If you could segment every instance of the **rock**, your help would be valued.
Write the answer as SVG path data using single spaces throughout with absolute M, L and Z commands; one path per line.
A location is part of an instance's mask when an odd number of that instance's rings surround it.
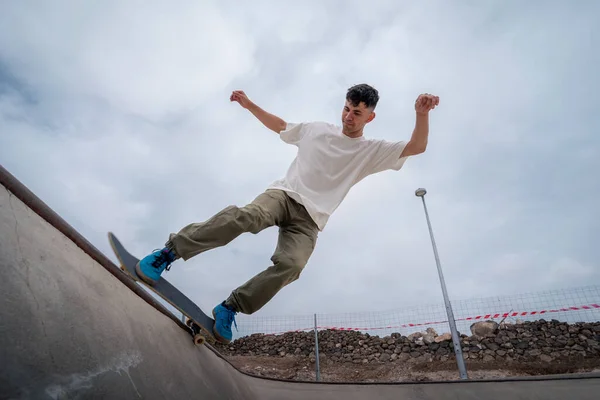
M 540 356 L 542 354 L 541 350 L 537 349 L 532 349 L 534 350 L 529 350 L 528 353 L 529 356 L 534 357 Z
M 523 342 L 519 342 L 515 347 L 515 348 L 520 349 L 525 349 L 529 348 L 529 345 L 527 341 L 521 341 Z
M 485 321 L 477 322 L 471 325 L 470 328 L 472 334 L 477 337 L 482 338 L 490 335 L 494 335 L 497 331 L 499 327 L 498 323 L 490 320 L 491 321 Z
M 440 343 L 444 341 L 448 341 L 452 340 L 452 338 L 451 333 L 445 333 L 442 335 L 438 336 L 434 338 L 434 342 L 436 343 Z
M 434 328 L 429 327 L 429 328 L 426 329 L 426 333 L 428 334 L 432 334 L 434 336 L 438 336 L 438 335 Z
M 442 347 L 440 345 L 436 343 L 433 343 L 428 346 L 429 350 L 433 352 L 437 351 L 437 350 Z
M 545 354 L 542 354 L 540 357 L 540 359 L 542 362 L 549 363 L 553 361 L 553 357 L 550 356 Z
M 550 328 L 550 333 L 554 336 L 560 336 L 562 333 L 562 331 L 558 329 L 554 328 L 552 328 L 551 330 Z
M 555 340 L 555 346 L 558 346 L 563 347 L 567 345 L 568 341 L 565 337 L 561 335 L 562 336 L 557 336 L 557 338 Z
M 431 333 L 426 333 L 422 338 L 424 344 L 427 345 L 433 344 L 435 340 L 435 336 Z
M 435 355 L 439 355 L 441 356 L 446 355 L 450 353 L 450 351 L 449 349 L 444 347 L 440 347 L 435 353 L 437 354 Z
M 486 347 L 491 350 L 494 351 L 498 350 L 500 347 L 499 345 L 494 342 L 486 344 Z

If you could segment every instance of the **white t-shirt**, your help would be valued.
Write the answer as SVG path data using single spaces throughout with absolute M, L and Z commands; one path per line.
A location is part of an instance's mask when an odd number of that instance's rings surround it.
M 343 134 L 341 127 L 325 122 L 309 122 L 307 123 L 288 123 L 285 130 L 280 132 L 280 138 L 285 142 L 298 147 L 297 155 L 291 164 L 284 178 L 274 182 L 267 188 L 284 190 L 294 199 L 304 206 L 322 232 L 329 218 L 341 203 L 351 188 L 368 175 L 387 170 L 399 170 L 408 157 L 399 158 L 406 144 L 404 141 L 390 142 L 384 140 L 361 137 L 351 138 Z

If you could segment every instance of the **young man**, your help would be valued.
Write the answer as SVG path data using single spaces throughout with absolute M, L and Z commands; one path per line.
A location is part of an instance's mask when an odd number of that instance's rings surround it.
M 206 221 L 187 225 L 176 234 L 171 234 L 163 249 L 151 253 L 138 263 L 136 271 L 149 285 L 158 280 L 163 270 L 169 270 L 172 262 L 180 258 L 187 260 L 201 253 L 227 244 L 243 233 L 250 232 L 254 234 L 274 225 L 279 227 L 278 243 L 271 260 L 273 264 L 233 291 L 228 298 L 216 306 L 212 312 L 215 319 L 214 333 L 219 342 L 228 343 L 232 340 L 231 325 L 237 313 L 252 314 L 261 308 L 284 287 L 297 279 L 307 263 L 315 247 L 318 235 L 353 185 L 369 175 L 386 170 L 400 170 L 408 156 L 420 154 L 426 150 L 429 128 L 428 113 L 439 104 L 439 97 L 428 94 L 420 95 L 415 102 L 416 124 L 409 141 L 392 142 L 363 137 L 364 126 L 375 118 L 375 108 L 379 99 L 378 91 L 367 84 L 359 84 L 348 89 L 341 117 L 341 126 L 323 122 L 290 123 L 262 109 L 250 100 L 243 91 L 233 91 L 229 101 L 235 101 L 248 110 L 269 129 L 277 133 L 284 142 L 297 146 L 297 155 L 283 178 L 272 183 L 265 191 L 244 207 L 228 206 Z

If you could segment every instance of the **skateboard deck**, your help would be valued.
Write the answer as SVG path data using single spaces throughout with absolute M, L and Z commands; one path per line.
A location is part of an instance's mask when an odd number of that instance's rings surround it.
M 170 283 L 162 277 L 159 280 L 155 285 L 149 285 L 138 276 L 136 272 L 135 267 L 139 259 L 129 253 L 113 233 L 109 231 L 108 236 L 110 244 L 121 264 L 121 269 L 135 280 L 143 284 L 182 313 L 187 317 L 186 325 L 189 327 L 194 338 L 194 344 L 199 345 L 204 344 L 205 340 L 208 340 L 214 344 L 216 340 L 212 331 L 214 320 L 205 314 L 196 304 Z

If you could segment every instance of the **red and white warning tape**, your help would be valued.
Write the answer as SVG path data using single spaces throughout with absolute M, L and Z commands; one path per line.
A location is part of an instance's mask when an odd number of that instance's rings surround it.
M 600 309 L 600 304 L 590 304 L 577 307 L 573 306 L 565 308 L 534 311 L 515 312 L 488 314 L 456 319 L 456 321 L 472 321 L 494 319 L 501 318 L 537 315 L 541 315 L 549 313 L 567 312 L 571 311 L 595 309 Z M 413 323 L 398 325 L 394 325 L 378 327 L 349 327 L 327 326 L 317 326 L 317 329 L 325 330 L 356 331 L 366 331 L 390 329 L 405 328 L 447 323 L 449 321 L 446 320 L 442 321 L 435 321 L 420 323 Z M 271 335 L 277 335 L 286 333 L 307 331 L 314 330 L 314 326 L 309 328 L 307 328 L 271 333 Z

